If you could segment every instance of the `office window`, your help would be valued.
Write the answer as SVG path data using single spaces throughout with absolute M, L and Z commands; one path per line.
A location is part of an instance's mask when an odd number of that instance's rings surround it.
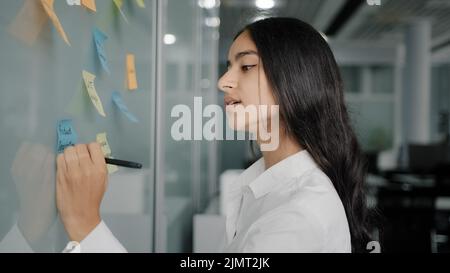
M 364 151 L 380 151 L 390 149 L 393 143 L 394 123 L 394 111 L 393 102 L 378 102 L 367 100 L 368 101 L 350 102 L 348 104 L 348 109 L 352 123 L 360 143 Z
M 361 93 L 361 78 L 362 74 L 361 72 L 361 68 L 357 66 L 342 66 L 340 67 L 341 75 L 342 79 L 344 83 L 344 88 L 345 92 L 350 93 Z
M 450 97 L 450 65 L 446 64 L 444 65 L 437 65 L 432 68 L 431 75 L 431 90 L 432 94 L 431 99 L 431 136 L 434 141 L 441 141 L 449 133 Z
M 372 92 L 375 94 L 392 94 L 394 89 L 394 71 L 393 67 L 389 66 L 371 66 L 370 68 L 372 87 Z
M 347 83 L 346 87 L 347 93 L 345 97 L 347 106 L 351 120 L 359 141 L 363 150 L 370 152 L 386 150 L 392 148 L 394 137 L 395 104 L 394 89 L 394 71 L 393 66 L 387 65 L 376 65 L 366 64 L 361 66 L 343 67 L 343 78 Z M 354 92 L 348 91 L 357 88 L 352 86 L 359 86 L 358 92 Z

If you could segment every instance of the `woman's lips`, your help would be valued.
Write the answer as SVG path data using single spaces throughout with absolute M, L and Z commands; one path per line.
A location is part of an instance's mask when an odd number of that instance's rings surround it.
M 234 106 L 242 103 L 241 102 L 240 100 L 229 97 L 226 97 L 225 96 L 224 101 L 225 106 Z
M 225 105 L 227 106 L 234 106 L 242 104 L 242 103 L 237 101 L 238 102 L 229 103 Z

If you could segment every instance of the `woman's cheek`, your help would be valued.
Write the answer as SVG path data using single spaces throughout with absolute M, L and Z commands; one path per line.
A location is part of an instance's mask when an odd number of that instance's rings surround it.
M 243 116 L 241 111 L 238 111 L 238 107 L 234 106 L 229 106 L 226 111 L 227 121 L 228 121 L 228 125 L 232 130 L 239 131 L 245 131 L 246 126 L 245 125 L 245 116 Z
M 258 122 L 258 108 L 257 104 L 253 104 L 247 105 L 241 104 L 239 105 L 227 107 L 227 111 L 226 113 L 229 127 L 236 131 L 243 131 L 256 133 Z

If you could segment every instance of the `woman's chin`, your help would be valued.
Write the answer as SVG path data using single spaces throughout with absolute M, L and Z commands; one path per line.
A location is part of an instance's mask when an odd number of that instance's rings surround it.
M 240 119 L 236 118 L 236 113 L 228 112 L 227 113 L 227 117 L 228 127 L 231 129 L 235 131 L 247 131 L 246 128 L 247 128 L 246 124 L 241 121 Z
M 244 132 L 248 131 L 248 129 L 246 125 L 244 124 L 237 124 L 232 121 L 229 121 L 228 124 L 229 128 L 233 130 L 234 131 L 244 131 Z
M 253 126 L 249 125 L 249 122 L 247 122 L 247 120 L 240 118 L 236 118 L 235 114 L 231 113 L 227 113 L 227 117 L 228 127 L 233 130 L 235 131 L 244 132 L 248 132 L 250 133 L 254 131 L 256 132 L 257 123 L 255 122 L 250 124 L 253 124 Z

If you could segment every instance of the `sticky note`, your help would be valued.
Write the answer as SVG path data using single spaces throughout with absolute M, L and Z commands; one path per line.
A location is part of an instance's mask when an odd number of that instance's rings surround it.
M 108 158 L 113 158 L 111 155 L 111 150 L 107 140 L 107 136 L 106 133 L 100 133 L 96 135 L 96 140 L 101 146 L 102 151 L 105 157 Z M 109 174 L 116 172 L 118 169 L 119 168 L 115 165 L 113 165 L 107 164 L 108 173 L 111 173 Z
M 115 4 L 121 15 L 128 24 L 128 21 L 122 9 L 123 4 L 123 0 L 113 0 L 113 1 Z
M 81 5 L 94 12 L 96 12 L 96 5 L 95 0 L 81 0 Z
M 43 28 L 45 24 L 48 20 L 48 17 L 45 12 L 41 4 L 34 0 L 26 0 L 23 5 L 19 12 L 11 23 L 8 28 L 9 33 L 21 41 L 25 43 L 30 46 L 33 45 Z
M 72 122 L 72 120 L 68 119 L 63 119 L 65 120 L 60 120 L 57 124 L 57 152 L 59 153 L 63 152 L 66 147 L 74 145 L 77 143 L 77 135 L 74 129 Z
M 82 74 L 86 88 L 86 89 L 93 104 L 97 110 L 99 114 L 103 116 L 103 117 L 107 117 L 104 111 L 103 106 L 95 88 L 94 81 L 96 77 L 96 76 L 88 72 L 83 70 Z
M 145 5 L 144 0 L 136 0 L 137 3 L 140 8 L 145 8 Z
M 109 74 L 110 72 L 106 56 L 104 45 L 105 42 L 108 38 L 104 33 L 97 28 L 94 28 L 93 32 L 94 40 L 98 57 L 101 64 L 104 70 Z
M 70 46 L 70 43 L 68 38 L 56 14 L 54 10 L 54 0 L 41 0 L 41 3 L 48 16 L 53 23 L 60 35 L 66 43 Z
M 67 4 L 71 6 L 76 5 L 80 6 L 81 4 L 81 0 L 66 0 Z
M 135 115 L 134 115 L 130 112 L 128 108 L 124 102 L 119 92 L 115 91 L 112 94 L 112 99 L 114 103 L 125 116 L 132 122 L 137 123 L 139 122 Z
M 126 63 L 127 83 L 127 88 L 130 90 L 134 90 L 138 88 L 135 66 L 135 58 L 134 54 L 127 54 L 126 59 Z
M 123 0 L 113 0 L 113 1 L 116 5 L 118 9 L 121 9 L 123 5 Z

